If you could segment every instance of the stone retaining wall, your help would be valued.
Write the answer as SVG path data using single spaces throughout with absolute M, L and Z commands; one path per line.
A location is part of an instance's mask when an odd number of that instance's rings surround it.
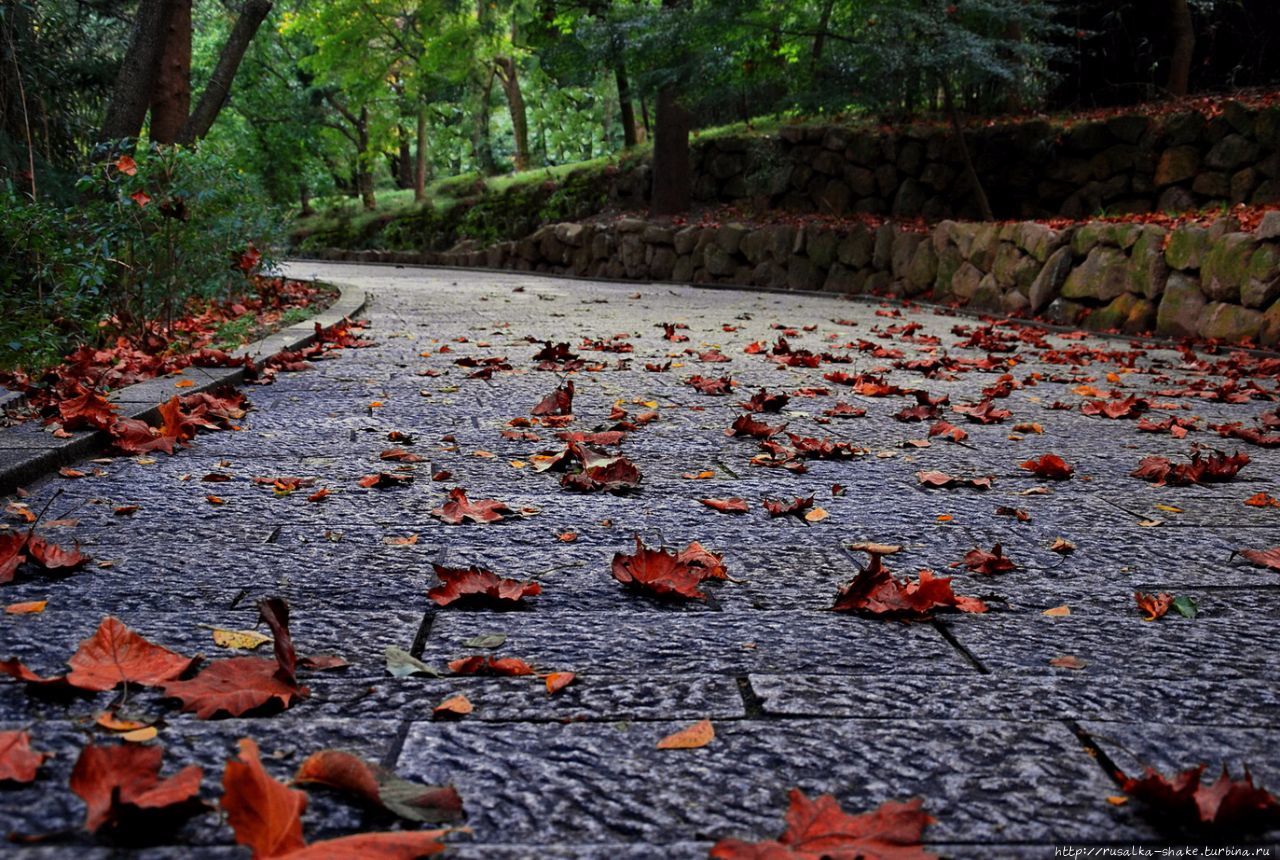
M 1035 222 L 992 223 L 943 221 L 927 232 L 891 223 L 838 229 L 784 224 L 755 227 L 742 224 L 676 227 L 632 218 L 608 223 L 564 223 L 545 226 L 527 238 L 481 249 L 423 252 L 325 250 L 317 256 L 327 259 L 479 267 L 618 279 L 729 284 L 853 294 L 876 294 L 928 298 L 990 312 L 1025 317 L 1037 316 L 1090 329 L 1280 345 L 1280 211 L 1271 211 L 1254 233 L 1234 232 L 1231 218 L 1220 219 L 1211 227 L 1092 222 L 1060 229 Z
M 1058 216 L 1079 220 L 1105 214 L 1185 211 L 1236 203 L 1270 204 L 1280 202 L 1280 108 L 1254 108 L 1229 100 L 1215 116 L 1189 111 L 1157 116 L 1130 114 L 1064 124 L 1028 121 L 970 129 L 965 133 L 973 159 L 997 219 L 1040 219 Z M 957 143 L 949 127 L 933 124 L 881 130 L 789 125 L 768 136 L 714 138 L 694 147 L 694 193 L 698 200 L 735 203 L 752 202 L 768 207 L 841 216 L 851 213 L 887 214 L 899 218 L 923 216 L 926 220 L 979 217 Z

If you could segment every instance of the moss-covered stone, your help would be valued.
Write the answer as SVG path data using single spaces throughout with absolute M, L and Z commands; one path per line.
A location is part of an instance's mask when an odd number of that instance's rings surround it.
M 1130 254 L 1128 291 L 1144 296 L 1149 299 L 1159 296 L 1163 290 L 1168 272 L 1168 268 L 1164 258 L 1163 242 L 1167 234 L 1165 230 L 1154 226 L 1146 226 L 1142 231 Z
M 1193 225 L 1185 225 L 1172 230 L 1165 252 L 1166 263 L 1172 268 L 1183 271 L 1200 268 L 1204 254 L 1207 252 L 1210 242 L 1209 233 L 1205 228 Z
M 910 288 L 907 294 L 914 295 L 924 292 L 933 285 L 938 272 L 939 264 L 938 256 L 934 250 L 932 244 L 927 241 L 920 241 L 913 254 L 906 273 L 906 280 Z
M 1241 289 L 1249 275 L 1249 268 L 1256 249 L 1256 243 L 1251 235 L 1242 233 L 1229 233 L 1212 242 L 1203 260 L 1201 268 L 1201 289 L 1210 300 L 1220 302 L 1239 302 Z
M 1074 269 L 1068 276 L 1062 287 L 1061 296 L 1074 300 L 1111 301 L 1127 291 L 1129 278 L 1127 257 L 1119 250 L 1105 246 L 1097 246 L 1090 252 L 1084 263 Z
M 1275 301 L 1263 315 L 1263 323 L 1259 335 L 1259 341 L 1262 345 L 1270 347 L 1280 346 L 1280 301 Z
M 1156 321 L 1157 311 L 1155 303 L 1132 293 L 1125 293 L 1115 299 L 1109 304 L 1090 315 L 1085 322 L 1086 328 L 1095 331 L 1118 331 L 1131 334 L 1152 330 Z
M 1201 337 L 1237 343 L 1247 340 L 1257 340 L 1261 332 L 1264 321 L 1263 312 L 1245 308 L 1238 304 L 1223 302 L 1216 302 L 1206 305 L 1200 322 L 1199 333 Z

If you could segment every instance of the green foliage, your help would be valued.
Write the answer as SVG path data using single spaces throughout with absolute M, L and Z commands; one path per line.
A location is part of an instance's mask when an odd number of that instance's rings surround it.
M 215 146 L 197 149 L 170 147 L 137 150 L 134 175 L 127 161 L 97 162 L 77 185 L 79 200 L 71 206 L 29 199 L 12 187 L 0 187 L 0 320 L 0 343 L 20 353 L 34 353 L 37 361 L 64 352 L 69 344 L 91 340 L 109 318 L 126 334 L 140 336 L 153 321 L 166 321 L 179 313 L 190 297 L 218 298 L 245 287 L 244 273 L 236 263 L 251 246 L 269 255 L 283 240 L 283 219 Z M 19 354 L 16 359 L 31 365 L 32 356 Z

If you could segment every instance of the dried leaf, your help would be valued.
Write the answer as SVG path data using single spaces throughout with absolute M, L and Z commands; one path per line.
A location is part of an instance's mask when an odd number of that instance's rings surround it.
M 94 635 L 82 641 L 78 649 L 68 661 L 71 670 L 67 676 L 67 682 L 78 688 L 93 691 L 111 690 L 123 682 L 145 686 L 159 686 L 185 673 L 196 661 L 154 644 L 132 631 L 116 618 L 108 617 L 103 619 Z
M 33 751 L 30 747 L 30 734 L 26 731 L 20 730 L 0 731 L 0 786 L 6 783 L 15 784 L 31 783 L 36 777 L 39 767 L 48 756 L 47 753 Z
M 524 582 L 513 579 L 500 577 L 492 572 L 478 567 L 454 568 L 433 564 L 434 571 L 442 583 L 428 592 L 428 597 L 441 607 L 453 604 L 487 606 L 491 608 L 514 608 L 520 605 L 524 599 L 541 593 L 540 584 L 533 582 Z
M 663 738 L 657 743 L 656 748 L 661 750 L 680 749 L 694 749 L 704 747 L 713 741 L 715 736 L 714 728 L 710 720 L 704 719 L 685 728 L 677 731 Z
M 70 777 L 70 788 L 87 806 L 85 829 L 92 833 L 104 826 L 138 828 L 144 823 L 154 826 L 160 818 L 186 818 L 204 806 L 197 798 L 204 773 L 199 766 L 191 765 L 165 780 L 160 779 L 163 751 L 160 746 L 106 746 L 88 745 L 81 752 Z

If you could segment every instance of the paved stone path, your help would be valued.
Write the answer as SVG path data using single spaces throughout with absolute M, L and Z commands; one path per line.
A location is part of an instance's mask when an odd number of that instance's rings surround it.
M 983 358 L 987 352 L 953 347 L 975 320 L 816 297 L 555 280 L 513 275 L 298 263 L 289 272 L 354 283 L 373 291 L 369 334 L 378 344 L 248 392 L 255 407 L 241 432 L 201 435 L 190 449 L 147 465 L 117 457 L 94 479 L 49 478 L 31 487 L 33 509 L 60 490 L 49 516 L 79 521 L 53 533 L 114 564 L 59 580 L 28 579 L 0 590 L 0 602 L 49 598 L 43 615 L 0 617 L 0 653 L 53 672 L 107 612 L 154 641 L 186 653 L 215 652 L 207 626 L 253 627 L 258 597 L 286 596 L 300 653 L 335 651 L 352 661 L 350 670 L 311 677 L 312 698 L 275 717 L 199 722 L 145 693 L 133 701 L 165 717 L 166 772 L 193 761 L 205 765 L 208 798 L 240 736 L 257 737 L 280 778 L 318 747 L 350 747 L 413 778 L 457 785 L 474 834 L 456 837 L 452 857 L 700 858 L 719 837 L 766 838 L 781 832 L 788 787 L 835 794 L 850 812 L 919 794 L 937 821 L 925 834 L 936 851 L 958 857 L 1052 856 L 1054 844 L 1159 842 L 1135 806 L 1108 803 L 1119 791 L 1104 767 L 1248 766 L 1263 785 L 1280 790 L 1280 664 L 1274 653 L 1280 598 L 1277 574 L 1230 559 L 1232 549 L 1280 544 L 1280 511 L 1241 504 L 1259 489 L 1279 495 L 1280 451 L 1240 445 L 1254 460 L 1233 484 L 1156 488 L 1127 474 L 1149 453 L 1184 458 L 1194 440 L 1235 451 L 1235 444 L 1202 431 L 1182 440 L 1048 405 L 1081 402 L 1076 385 L 1148 394 L 1196 377 L 1173 349 L 1132 354 L 1135 371 L 1108 383 L 1114 362 L 1048 363 L 1041 349 L 1019 345 L 1013 375 L 1043 379 L 998 401 L 1014 418 L 986 427 L 944 415 L 970 432 L 966 443 L 903 448 L 929 426 L 892 420 L 904 398 L 862 398 L 822 380 L 822 373 L 886 368 L 889 381 L 973 403 L 999 370 L 931 380 L 894 364 L 927 356 L 926 345 L 875 333 L 910 322 L 956 357 Z M 560 340 L 611 369 L 576 374 L 575 430 L 605 425 L 612 405 L 656 400 L 661 419 L 628 437 L 622 449 L 645 473 L 641 492 L 630 498 L 567 493 L 552 476 L 509 465 L 555 444 L 503 440 L 499 433 L 555 387 L 558 374 L 534 371 L 530 338 Z M 0 832 L 41 833 L 80 825 L 83 806 L 64 786 L 104 697 L 66 707 L 28 698 L 17 684 L 1 683 L 0 728 L 32 726 L 36 747 L 59 752 L 34 786 L 0 792 Z M 889 565 L 900 576 L 924 567 L 955 574 L 956 592 L 984 597 L 993 611 L 908 624 L 829 613 L 837 587 L 859 572 L 848 544 L 865 540 L 905 544 Z M 760 389 L 832 388 L 831 396 L 791 399 L 786 416 L 792 431 L 853 441 L 871 452 L 851 462 L 813 462 L 805 475 L 749 465 L 757 444 L 724 435 L 745 396 Z M 609 576 L 609 560 L 638 534 L 679 547 L 694 539 L 723 554 L 736 583 L 713 584 L 707 604 L 666 605 L 626 591 Z M 397 645 L 433 665 L 478 651 L 463 643 L 481 633 L 507 634 L 497 653 L 580 676 L 553 698 L 536 679 L 394 679 L 384 671 L 384 648 Z M 540 581 L 545 591 L 522 612 L 433 610 L 431 563 L 483 564 L 503 575 Z M 819 353 L 861 338 L 906 353 L 901 361 L 852 350 L 853 363 L 789 370 L 742 351 L 749 342 L 777 339 L 776 323 L 801 329 L 787 340 Z M 428 515 L 453 485 L 539 514 L 492 526 L 446 526 Z M 394 429 L 417 434 L 417 482 L 403 489 L 359 489 Z M 209 814 L 180 831 L 187 846 L 153 850 L 152 858 L 234 854 L 229 829 Z M 309 839 L 388 824 L 319 795 L 306 814 Z M 947 569 L 970 549 L 1000 541 L 1019 569 L 990 578 Z M 1134 589 L 1194 597 L 1200 617 L 1141 621 Z M 253 476 L 312 475 L 335 494 L 322 505 L 252 485 Z M 814 494 L 831 516 L 819 523 L 767 518 L 759 500 Z M 717 739 L 702 750 L 656 752 L 656 740 L 702 717 L 713 720 Z M 914 475 L 921 468 L 997 477 L 994 490 L 922 490 Z M 1202 423 L 1252 419 L 1274 403 L 1228 404 L 1182 398 Z M 1076 479 L 1044 485 L 1017 465 L 1050 451 L 1076 466 Z M 733 360 L 646 372 L 643 364 L 713 343 Z M 453 361 L 506 355 L 516 370 L 479 381 Z M 705 397 L 681 381 L 691 374 L 734 376 L 734 396 Z M 460 722 L 431 721 L 433 706 L 462 691 L 476 710 Z M 12 856 L 98 856 L 72 836 Z M 636 347 L 628 356 L 582 350 L 579 342 L 621 333 Z M 1129 352 L 1126 341 L 1047 337 L 1053 347 Z M 716 514 L 696 499 L 739 495 L 753 505 L 746 516 Z M 867 417 L 814 423 L 838 398 L 867 408 Z M 664 341 L 661 323 L 687 323 L 688 344 Z M 1069 654 L 1087 662 L 1082 670 L 1052 668 L 1048 661 Z M 1079 546 L 1066 558 L 1047 549 L 1060 536 Z M 999 505 L 1025 509 L 1029 523 L 994 514 Z M 215 469 L 236 477 L 216 486 L 198 480 Z M 1045 432 L 1013 434 L 1014 422 L 1039 422 Z M 141 505 L 135 517 L 112 516 L 121 504 Z M 1069 618 L 1041 614 L 1066 603 Z

